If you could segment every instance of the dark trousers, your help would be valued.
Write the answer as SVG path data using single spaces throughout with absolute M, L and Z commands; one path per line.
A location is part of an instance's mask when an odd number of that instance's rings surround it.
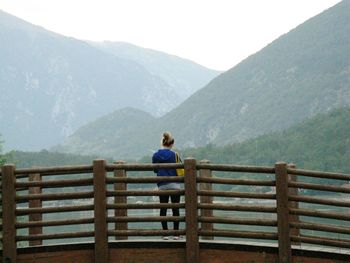
M 167 203 L 169 202 L 169 198 L 171 199 L 171 203 L 179 203 L 180 201 L 180 195 L 163 195 L 158 197 L 160 198 L 160 203 Z M 172 208 L 173 217 L 174 216 L 179 216 L 179 208 Z M 167 212 L 167 208 L 161 208 L 160 211 L 160 216 L 166 216 Z M 168 230 L 168 228 L 167 221 L 163 221 L 161 222 L 163 230 Z M 179 221 L 174 221 L 174 230 L 178 230 L 179 228 Z

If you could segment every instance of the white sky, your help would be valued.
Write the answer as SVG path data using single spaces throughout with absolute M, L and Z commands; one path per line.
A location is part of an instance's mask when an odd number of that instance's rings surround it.
M 0 9 L 32 23 L 61 34 L 81 39 L 103 41 L 101 40 L 123 41 L 187 58 L 209 68 L 220 70 L 226 70 L 232 67 L 248 56 L 258 51 L 272 41 L 307 20 L 341 1 L 339 0 L 0 0 Z

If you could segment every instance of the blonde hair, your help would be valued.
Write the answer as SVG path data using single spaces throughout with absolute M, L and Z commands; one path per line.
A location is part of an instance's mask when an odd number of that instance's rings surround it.
M 164 146 L 168 147 L 174 144 L 174 139 L 171 134 L 170 132 L 164 132 L 163 135 L 161 142 L 162 146 Z

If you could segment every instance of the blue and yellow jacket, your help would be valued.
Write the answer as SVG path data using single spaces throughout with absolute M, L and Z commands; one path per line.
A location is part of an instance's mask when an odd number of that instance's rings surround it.
M 159 149 L 158 151 L 154 153 L 152 159 L 152 163 L 176 163 L 176 155 L 177 153 L 169 149 Z M 158 169 L 153 171 L 158 174 L 156 175 L 158 176 L 177 176 L 176 169 Z M 163 185 L 169 183 L 167 182 L 161 182 L 157 184 L 159 185 L 157 186 Z

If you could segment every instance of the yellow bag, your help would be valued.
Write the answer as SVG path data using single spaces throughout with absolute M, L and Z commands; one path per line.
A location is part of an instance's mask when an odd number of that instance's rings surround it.
M 181 169 L 176 169 L 177 176 L 184 176 L 185 174 L 185 172 L 183 168 L 179 168 Z M 176 156 L 176 163 L 182 163 L 182 161 L 177 152 L 176 154 L 175 152 Z

